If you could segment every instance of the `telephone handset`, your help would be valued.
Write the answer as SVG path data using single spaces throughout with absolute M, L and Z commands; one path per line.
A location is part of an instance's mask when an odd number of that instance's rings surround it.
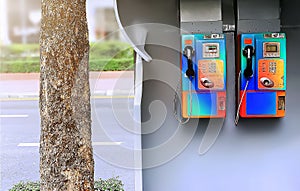
M 244 75 L 246 79 L 249 79 L 253 77 L 253 73 L 252 64 L 253 57 L 255 54 L 255 50 L 252 45 L 248 45 L 244 48 L 243 52 L 243 56 L 245 56 L 247 60 L 247 65 L 245 70 L 244 71 Z
M 188 66 L 188 67 L 185 73 L 190 79 L 195 77 L 195 72 L 194 70 L 192 56 L 194 55 L 194 51 L 192 46 L 186 46 L 183 52 L 183 55 L 187 58 Z

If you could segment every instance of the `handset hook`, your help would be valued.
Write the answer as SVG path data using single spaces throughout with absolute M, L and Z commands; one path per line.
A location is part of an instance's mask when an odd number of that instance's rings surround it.
M 246 69 L 245 68 L 243 75 L 244 73 L 245 78 L 249 79 L 253 77 L 252 60 L 253 56 L 255 55 L 255 51 L 253 47 L 254 46 L 248 45 L 244 48 L 243 52 L 243 56 L 245 56 L 247 60 L 247 64 Z

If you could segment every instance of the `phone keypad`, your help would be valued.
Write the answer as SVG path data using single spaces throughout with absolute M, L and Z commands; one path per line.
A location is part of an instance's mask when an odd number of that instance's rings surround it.
M 276 74 L 277 67 L 276 62 L 270 62 L 269 65 L 269 73 Z
M 285 79 L 284 76 L 285 71 L 284 70 L 284 61 L 280 59 L 272 60 L 264 59 L 260 59 L 258 65 L 258 81 L 257 79 L 259 89 L 282 89 L 285 87 L 284 80 Z M 263 78 L 270 79 L 273 83 L 274 81 L 274 86 L 266 86 L 261 83 L 259 83 L 261 79 L 265 79 Z
M 219 90 L 224 89 L 225 84 L 224 79 L 224 64 L 222 60 L 199 60 L 198 63 L 198 88 L 208 90 L 206 89 L 213 90 Z M 214 85 L 213 87 L 209 88 L 206 87 L 201 83 L 201 79 L 205 79 L 203 78 L 209 79 Z

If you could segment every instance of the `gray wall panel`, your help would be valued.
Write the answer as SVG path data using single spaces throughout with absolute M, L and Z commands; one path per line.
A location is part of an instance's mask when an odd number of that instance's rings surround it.
M 237 0 L 237 29 L 238 33 L 251 32 L 255 33 L 256 32 L 280 32 L 280 0 Z
M 300 38 L 298 38 L 299 30 L 287 30 L 288 42 L 288 67 L 287 116 L 282 119 L 242 119 L 236 128 L 234 124 L 235 108 L 235 81 L 234 34 L 227 34 L 228 70 L 228 98 L 227 117 L 222 131 L 215 144 L 208 153 L 203 156 L 198 155 L 198 148 L 209 120 L 199 120 L 197 131 L 185 150 L 172 160 L 156 168 L 144 169 L 143 174 L 145 191 L 163 191 L 167 190 L 178 191 L 186 190 L 193 191 L 203 190 L 212 191 L 216 190 L 249 191 L 263 191 L 267 190 L 278 191 L 286 190 L 293 191 L 299 191 L 300 165 L 299 166 L 300 157 L 300 131 L 298 119 L 298 114 L 300 91 L 298 83 L 300 80 L 300 75 L 296 72 L 300 70 L 300 66 L 297 61 L 298 47 L 300 43 Z M 168 112 L 166 120 L 160 128 L 152 134 L 143 136 L 143 146 L 146 148 L 157 146 L 167 140 L 176 132 L 177 128 L 176 122 L 172 115 L 172 102 L 173 90 L 167 84 L 152 81 L 144 83 L 143 110 L 144 120 L 149 107 L 149 103 L 156 100 L 161 100 L 165 105 Z M 164 48 L 156 49 L 158 47 L 148 47 L 148 51 L 155 57 L 162 58 L 160 55 L 165 54 L 163 58 L 168 60 L 175 64 L 179 62 L 178 57 Z M 145 75 L 152 73 L 161 73 L 161 67 L 157 64 L 149 64 L 145 63 Z M 194 127 L 187 125 L 182 128 L 182 136 Z M 146 160 L 151 160 L 160 156 L 148 156 Z
M 238 18 L 241 20 L 257 19 L 258 20 L 279 19 L 280 17 L 279 0 L 238 0 Z
M 180 0 L 180 5 L 181 21 L 184 22 L 195 22 L 204 21 L 221 21 L 222 19 L 221 4 L 221 0 Z
M 180 16 L 181 26 L 180 26 L 183 31 L 190 33 L 220 33 L 223 31 L 222 12 L 222 5 L 221 0 L 180 0 Z
M 235 25 L 235 19 L 236 15 L 235 10 L 235 4 L 233 0 L 222 0 L 222 19 L 224 23 L 224 24 Z
M 239 20 L 237 26 L 238 24 L 238 32 L 241 33 L 257 33 L 262 32 L 260 33 L 269 32 L 280 32 L 280 20 L 278 19 L 274 20 Z
M 300 26 L 300 13 L 299 9 L 300 5 L 300 1 L 298 0 L 281 0 L 281 18 L 282 24 L 283 26 L 287 26 L 291 27 L 297 25 L 299 28 Z
M 194 134 L 184 149 L 180 149 L 164 163 L 153 168 L 144 168 L 143 176 L 144 191 L 180 191 L 184 190 L 193 191 L 205 190 L 210 191 L 221 190 L 242 191 L 264 191 L 268 190 L 277 191 L 287 190 L 292 191 L 299 191 L 300 167 L 300 139 L 299 114 L 300 80 L 298 59 L 300 39 L 300 29 L 285 29 L 287 34 L 287 76 L 288 88 L 287 92 L 286 117 L 282 119 L 242 119 L 236 128 L 234 124 L 235 110 L 235 48 L 234 33 L 226 33 L 227 43 L 227 82 L 227 90 L 228 94 L 227 103 L 227 116 L 222 130 L 216 142 L 207 154 L 200 156 L 198 152 L 199 146 L 209 121 L 208 119 L 192 120 L 184 127 L 179 127 L 173 116 L 173 105 L 174 89 L 180 75 L 179 68 L 180 57 L 178 50 L 180 43 L 177 31 L 160 30 L 161 38 L 166 40 L 159 43 L 149 44 L 146 47 L 147 52 L 153 57 L 153 61 L 149 63 L 144 62 L 144 84 L 142 106 L 142 131 L 152 130 L 152 132 L 142 136 L 143 156 L 143 164 L 149 164 L 164 155 L 178 148 L 176 142 L 155 153 L 151 154 L 147 149 L 159 147 L 176 136 L 177 142 L 186 139 L 190 134 Z M 155 1 L 158 5 L 151 5 L 152 1 L 144 1 L 132 7 L 128 5 L 128 14 L 132 14 L 127 24 L 131 24 L 143 21 L 154 21 L 177 26 L 179 22 L 177 6 L 174 5 L 175 1 L 168 0 L 166 1 Z M 283 6 L 284 13 L 294 10 L 293 5 Z M 151 43 L 157 34 L 150 32 L 147 42 Z M 283 19 L 288 23 L 293 23 L 288 15 L 283 13 Z M 149 16 L 153 8 L 157 10 L 153 16 Z M 267 17 L 274 18 L 278 13 L 274 13 Z M 141 9 L 133 17 L 135 9 Z M 121 2 L 125 4 L 133 0 Z M 159 9 L 165 13 L 157 13 Z M 144 14 L 148 14 L 149 17 L 144 18 Z
M 158 23 L 171 25 L 178 26 L 179 22 L 179 14 L 177 10 L 179 5 L 177 0 L 165 0 L 162 2 L 161 0 L 157 0 L 145 1 L 141 2 L 141 0 L 118 0 L 118 4 L 119 10 L 120 15 L 127 15 L 123 18 L 122 22 L 124 26 L 130 26 L 135 24 L 146 23 Z
M 207 22 L 203 21 L 204 22 L 182 22 L 181 24 L 181 28 L 184 34 L 185 33 L 221 33 L 223 32 L 223 22 L 221 21 L 211 21 Z

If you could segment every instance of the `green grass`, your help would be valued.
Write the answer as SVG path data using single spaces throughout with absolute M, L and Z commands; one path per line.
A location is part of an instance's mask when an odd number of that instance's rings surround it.
M 1 57 L 4 56 L 21 56 L 23 54 L 38 53 L 39 51 L 39 44 L 12 44 L 8 46 L 1 46 Z
M 109 42 L 93 43 L 90 44 L 90 55 L 89 64 L 90 71 L 112 71 L 133 70 L 134 66 L 133 55 L 133 50 L 127 43 L 116 41 L 107 41 Z M 21 73 L 40 72 L 39 44 L 28 44 L 24 45 L 18 44 L 12 44 L 14 45 L 4 46 L 0 47 L 1 48 L 0 61 L 0 73 Z
M 95 181 L 94 184 L 95 191 L 124 191 L 124 186 L 123 182 L 118 178 L 120 177 L 114 177 L 106 180 L 101 179 L 101 178 Z M 16 184 L 8 191 L 40 191 L 40 182 L 20 182 Z
M 89 67 L 90 71 L 116 71 L 133 70 L 134 66 L 133 62 L 133 58 L 128 58 L 122 59 L 98 59 L 92 60 L 90 59 L 89 63 Z M 24 73 L 39 72 L 40 70 L 40 64 L 39 59 L 34 60 L 32 60 L 34 59 L 30 60 L 22 61 L 24 60 L 7 61 L 1 62 L 0 72 L 3 73 Z

